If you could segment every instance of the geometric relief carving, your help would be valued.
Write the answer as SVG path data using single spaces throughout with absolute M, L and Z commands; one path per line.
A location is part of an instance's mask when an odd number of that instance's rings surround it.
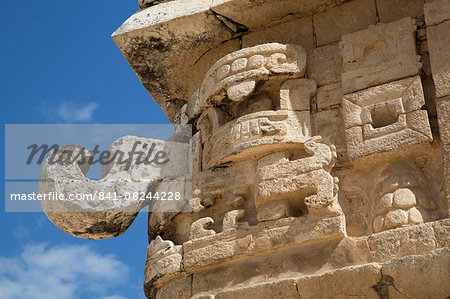
M 348 155 L 351 160 L 362 156 L 420 143 L 433 140 L 429 124 L 427 112 L 420 109 L 425 103 L 420 77 L 416 76 L 378 86 L 354 93 L 345 95 L 342 108 L 346 133 Z
M 343 35 L 340 45 L 342 50 L 344 70 L 342 76 L 342 83 L 344 94 L 364 89 L 370 87 L 402 78 L 417 75 L 421 67 L 419 60 L 420 56 L 417 55 L 414 34 L 416 29 L 411 18 L 405 18 L 394 22 L 370 27 L 368 29 L 349 34 Z

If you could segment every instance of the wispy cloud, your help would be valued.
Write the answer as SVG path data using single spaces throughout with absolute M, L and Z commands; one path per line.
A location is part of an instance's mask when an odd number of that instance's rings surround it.
M 92 123 L 95 111 L 99 106 L 96 102 L 76 103 L 72 101 L 61 101 L 58 105 L 54 106 L 50 106 L 47 102 L 42 102 L 39 108 L 40 112 L 49 119 L 55 122 L 70 123 Z
M 0 257 L 0 298 L 4 299 L 17 298 L 45 298 L 49 299 L 64 298 L 70 299 L 75 298 L 90 298 L 125 299 L 125 297 L 118 295 L 113 295 L 108 297 L 108 293 L 118 293 L 117 287 L 127 284 L 129 273 L 129 267 L 112 255 L 100 254 L 89 246 L 73 246 L 63 245 L 50 247 L 46 244 L 28 244 L 16 257 Z

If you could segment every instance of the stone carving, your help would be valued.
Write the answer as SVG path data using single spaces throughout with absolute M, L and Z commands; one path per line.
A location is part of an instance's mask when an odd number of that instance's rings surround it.
M 42 168 L 39 180 L 39 193 L 46 194 L 57 192 L 66 196 L 81 196 L 92 195 L 92 200 L 41 201 L 41 206 L 53 223 L 67 233 L 74 236 L 92 239 L 100 239 L 111 238 L 121 235 L 131 224 L 141 209 L 148 204 L 148 200 L 125 200 L 134 194 L 145 194 L 150 185 L 164 178 L 167 179 L 168 172 L 174 177 L 186 175 L 186 167 L 179 167 L 186 164 L 187 152 L 187 144 L 168 142 L 153 139 L 125 136 L 115 141 L 109 148 L 109 153 L 130 153 L 133 149 L 137 152 L 146 152 L 145 149 L 150 143 L 155 145 L 154 151 L 165 150 L 170 156 L 170 162 L 164 167 L 157 167 L 143 163 L 136 163 L 140 155 L 135 155 L 128 165 L 119 159 L 128 159 L 119 155 L 108 158 L 112 162 L 103 164 L 101 172 L 102 177 L 101 181 L 89 180 L 85 176 L 91 166 L 89 161 L 93 159 L 93 153 L 85 147 L 74 145 L 63 146 L 53 156 L 53 152 L 49 153 Z M 67 161 L 69 163 L 54 163 L 49 161 Z M 70 161 L 66 160 L 68 154 L 72 157 Z M 176 181 L 173 190 L 177 187 Z M 116 200 L 110 200 L 113 196 Z
M 337 182 L 329 173 L 335 162 L 336 158 L 336 150 L 334 146 L 329 147 L 320 143 L 320 137 L 316 137 L 309 140 L 304 143 L 304 150 L 309 157 L 305 157 L 298 159 L 290 159 L 292 154 L 288 152 L 279 152 L 270 155 L 258 160 L 257 173 L 258 181 L 257 190 L 256 205 L 258 212 L 258 221 L 264 221 L 276 219 L 288 216 L 297 216 L 312 210 L 328 206 L 332 203 L 337 191 Z
M 207 236 L 213 235 L 217 233 L 213 230 L 212 229 L 208 229 L 214 222 L 213 218 L 207 217 L 206 217 L 204 218 L 199 219 L 192 223 L 190 230 L 189 239 L 201 238 Z
M 151 280 L 155 277 L 160 277 L 172 273 L 176 272 L 181 271 L 182 261 L 182 245 L 176 245 L 171 241 L 167 240 L 163 240 L 160 236 L 157 236 L 156 239 L 152 240 L 149 245 L 147 249 L 147 260 L 150 267 L 146 267 L 147 275 Z
M 380 173 L 378 180 L 378 184 L 375 190 L 371 214 L 373 232 L 377 232 L 398 227 L 422 223 L 430 219 L 429 214 L 436 210 L 437 206 L 431 197 L 426 184 L 418 169 L 405 161 L 399 161 L 385 167 Z
M 341 45 L 343 53 L 343 62 L 344 68 L 342 76 L 342 84 L 344 93 L 349 93 L 391 81 L 418 74 L 421 67 L 420 58 L 416 52 L 415 42 L 414 38 L 415 26 L 410 18 L 405 18 L 391 23 L 372 26 L 365 30 L 360 31 L 342 36 Z
M 222 231 L 228 231 L 226 230 L 236 229 L 238 225 L 238 222 L 243 218 L 245 214 L 245 210 L 241 209 L 239 210 L 233 210 L 229 212 L 227 212 L 223 219 Z
M 345 95 L 342 108 L 346 133 L 348 156 L 352 159 L 379 152 L 383 152 L 397 148 L 433 140 L 428 120 L 427 112 L 420 108 L 425 104 L 420 77 L 414 77 L 374 87 L 358 92 Z
M 219 104 L 225 94 L 231 101 L 241 101 L 249 95 L 254 92 L 257 84 L 261 81 L 271 85 L 279 84 L 289 78 L 297 78 L 304 75 L 306 63 L 306 52 L 303 47 L 296 45 L 284 45 L 276 43 L 270 43 L 248 48 L 246 48 L 228 55 L 219 60 L 209 71 L 205 76 L 200 91 L 200 102 L 202 105 Z
M 170 119 L 179 124 L 192 124 L 192 201 L 192 213 L 149 213 L 149 242 L 144 289 L 148 298 L 266 298 L 397 297 L 444 298 L 450 294 L 448 278 L 450 184 L 449 41 L 449 6 L 446 0 L 357 0 L 348 1 L 250 0 L 176 1 L 159 5 L 161 1 L 141 0 L 140 7 L 152 6 L 136 13 L 112 36 L 142 82 Z M 50 219 L 70 233 L 81 230 L 77 218 L 58 218 L 48 213 Z M 124 231 L 135 215 L 125 216 L 114 214 L 118 232 Z M 89 230 L 106 217 L 84 219 Z M 54 173 L 67 176 L 67 168 Z M 130 175 L 118 168 L 116 174 Z M 273 41 L 291 44 L 272 43 L 253 45 Z M 81 237 L 93 237 L 82 232 Z

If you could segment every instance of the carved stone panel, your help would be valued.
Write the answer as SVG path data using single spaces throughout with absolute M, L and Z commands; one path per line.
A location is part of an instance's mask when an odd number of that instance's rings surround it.
M 342 75 L 342 82 L 344 94 L 360 90 L 369 87 L 406 77 L 417 75 L 421 67 L 419 60 L 420 56 L 417 56 L 414 36 L 415 26 L 410 18 L 405 18 L 398 21 L 386 24 L 380 24 L 376 26 L 372 26 L 365 30 L 360 31 L 342 36 L 341 44 L 343 59 L 344 71 Z
M 397 148 L 433 140 L 426 111 L 420 108 L 425 104 L 420 77 L 414 77 L 382 85 L 344 96 L 342 108 L 346 133 L 348 156 L 352 159 L 379 152 L 383 152 Z

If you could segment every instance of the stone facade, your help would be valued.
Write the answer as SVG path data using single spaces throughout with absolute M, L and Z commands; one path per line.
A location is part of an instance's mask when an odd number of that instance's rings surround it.
M 125 22 L 113 35 L 113 39 L 151 95 L 175 124 L 191 124 L 195 130 L 192 139 L 192 213 L 150 213 L 148 221 L 150 243 L 148 247 L 144 289 L 148 298 L 341 298 L 448 298 L 450 291 L 449 260 L 450 146 L 450 6 L 447 0 L 361 0 L 345 1 L 323 0 L 259 0 L 176 0 L 172 1 L 140 1 L 141 10 Z M 136 214 L 113 218 L 116 223 L 92 230 L 96 223 L 113 216 L 85 216 L 81 224 L 77 223 L 77 216 L 48 213 L 53 222 L 69 234 L 95 239 L 118 236 L 131 224 Z M 147 190 L 139 184 L 126 187 Z M 56 186 L 42 184 L 42 188 L 51 189 Z M 60 175 L 66 175 L 64 169 L 58 169 Z

